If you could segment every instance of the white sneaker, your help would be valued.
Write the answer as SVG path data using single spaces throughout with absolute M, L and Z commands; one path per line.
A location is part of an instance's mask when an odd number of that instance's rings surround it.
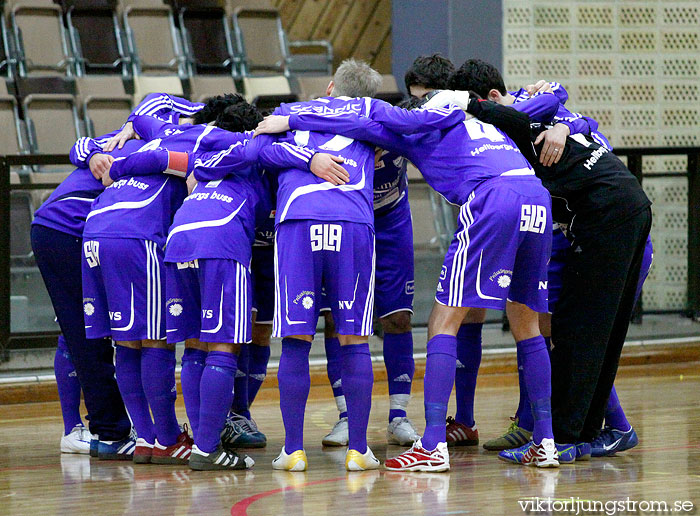
M 272 468 L 276 470 L 297 471 L 305 471 L 308 465 L 308 460 L 304 450 L 298 450 L 288 455 L 283 447 L 279 456 L 272 461 Z
M 94 438 L 87 428 L 80 424 L 74 427 L 68 435 L 62 436 L 60 444 L 61 453 L 66 453 L 89 454 L 90 450 L 90 441 Z
M 414 442 L 421 438 L 419 434 L 418 434 L 409 418 L 405 417 L 395 417 L 388 425 L 386 433 L 387 440 L 389 444 L 397 444 L 403 446 L 411 445 Z
M 368 446 L 366 452 L 363 454 L 353 449 L 349 449 L 346 454 L 345 466 L 347 471 L 361 471 L 378 469 L 380 465 L 380 461 L 376 458 Z
M 349 441 L 348 424 L 347 416 L 338 420 L 329 434 L 328 434 L 323 438 L 322 443 L 325 446 L 347 446 Z

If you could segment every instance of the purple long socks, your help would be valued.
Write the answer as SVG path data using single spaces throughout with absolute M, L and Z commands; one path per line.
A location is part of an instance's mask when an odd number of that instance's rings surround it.
M 456 404 L 455 421 L 470 427 L 475 426 L 474 411 L 474 402 L 477 377 L 482 355 L 482 343 L 481 336 L 483 323 L 470 323 L 461 325 L 457 335 L 457 364 L 455 376 Z
M 533 441 L 538 445 L 543 438 L 553 438 L 551 407 L 551 366 L 545 340 L 541 335 L 515 343 L 521 358 L 521 363 L 523 375 L 523 380 L 532 410 L 532 415 L 534 420 L 533 435 Z
M 410 398 L 412 382 L 415 370 L 415 365 L 413 357 L 413 344 L 412 331 L 399 334 L 385 333 L 383 341 L 383 355 L 386 369 L 390 401 L 389 422 L 398 417 L 406 417 L 406 410 Z
M 424 401 L 426 426 L 422 441 L 424 449 L 429 450 L 435 449 L 438 443 L 446 441 L 446 430 L 445 423 L 449 398 L 455 379 L 457 337 L 444 334 L 438 334 L 429 340 L 427 344 L 427 358 L 424 382 Z
M 373 381 L 373 376 L 370 352 L 368 343 L 341 346 L 342 364 L 342 379 L 345 396 L 347 401 L 348 419 L 348 449 L 352 449 L 364 454 L 367 449 L 367 428 L 370 411 Z
M 141 370 L 141 362 L 142 350 L 117 345 L 115 363 L 116 380 L 123 400 L 138 436 L 153 445 L 155 441 L 155 431 L 149 408 L 148 402 L 143 388 Z
M 237 356 L 231 353 L 219 351 L 210 351 L 206 358 L 205 367 L 201 377 L 200 386 L 200 405 L 199 420 L 195 443 L 199 449 L 206 453 L 214 452 L 220 441 L 220 435 L 225 423 L 226 417 L 233 400 L 234 379 L 237 365 Z
M 54 359 L 54 368 L 64 425 L 64 432 L 67 436 L 76 425 L 81 425 L 82 421 L 80 415 L 80 398 L 81 390 L 73 362 L 64 338 L 61 334 L 58 339 L 58 345 Z
M 196 348 L 186 348 L 183 355 L 182 360 L 181 380 L 182 392 L 186 410 L 193 434 L 196 439 L 198 428 L 200 405 L 200 384 L 203 371 L 204 371 L 207 352 Z
M 311 343 L 298 339 L 286 337 L 282 341 L 282 352 L 278 372 L 278 382 L 280 394 L 280 405 L 285 431 L 285 444 L 284 448 L 287 455 L 303 448 L 303 433 L 305 409 L 310 389 L 309 362 L 309 355 Z

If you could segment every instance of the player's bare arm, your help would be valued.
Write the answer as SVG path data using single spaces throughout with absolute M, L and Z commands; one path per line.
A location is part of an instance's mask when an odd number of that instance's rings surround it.
M 107 154 L 100 153 L 96 153 L 90 158 L 89 163 L 89 168 L 95 179 L 100 180 L 106 175 L 108 175 L 109 170 L 114 159 L 113 157 Z
M 140 139 L 140 136 L 134 131 L 132 122 L 127 122 L 118 133 L 108 140 L 105 144 L 103 148 L 106 152 L 110 152 L 116 148 L 122 149 L 124 145 L 128 140 L 135 139 Z
M 289 116 L 271 115 L 266 117 L 263 121 L 259 123 L 254 132 L 254 137 L 260 134 L 273 134 L 285 132 L 290 130 L 289 121 Z

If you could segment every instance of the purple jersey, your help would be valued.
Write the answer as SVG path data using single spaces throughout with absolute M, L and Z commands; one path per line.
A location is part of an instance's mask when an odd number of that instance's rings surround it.
M 545 94 L 540 93 L 530 97 L 525 89 L 521 89 L 515 92 L 510 92 L 515 98 L 513 105 L 514 108 L 529 115 L 533 121 L 544 123 L 562 123 L 568 126 L 571 134 L 581 133 L 586 134 L 596 129 L 598 125 L 596 121 L 580 114 L 570 112 L 564 105 L 568 99 L 568 94 L 564 88 L 558 83 L 551 83 L 552 89 L 554 94 L 559 100 L 559 105 L 556 111 L 553 115 L 538 108 L 537 103 L 532 101 Z
M 33 224 L 42 225 L 78 237 L 82 236 L 86 219 L 89 213 L 93 202 L 104 190 L 102 182 L 96 179 L 88 168 L 81 167 L 73 171 L 54 191 L 50 196 L 35 213 Z M 141 140 L 129 140 L 121 150 L 116 148 L 108 154 L 116 158 L 126 156 L 140 149 L 145 143 Z
M 279 185 L 276 224 L 292 219 L 344 221 L 373 224 L 374 149 L 365 144 L 339 134 L 323 124 L 318 124 L 313 131 L 297 130 L 285 134 L 283 141 L 324 151 L 342 157 L 350 178 L 347 184 L 334 186 L 303 170 L 285 169 L 279 175 Z M 304 113 L 314 114 L 324 120 L 331 120 L 335 117 L 351 116 L 355 118 L 359 115 L 376 117 L 380 120 L 391 120 L 395 124 L 391 127 L 409 133 L 449 127 L 464 119 L 463 113 L 457 110 L 441 109 L 409 111 L 394 107 L 385 102 L 370 98 L 326 97 L 303 103 L 283 104 L 273 114 L 298 116 Z
M 379 159 L 375 161 L 374 192 L 374 206 L 375 216 L 380 216 L 391 211 L 401 204 L 407 202 L 408 186 L 408 180 L 406 172 L 407 165 L 407 161 L 404 157 L 392 152 L 381 150 Z
M 155 168 L 150 175 L 129 175 L 121 177 L 122 172 L 139 166 L 136 162 L 143 162 L 140 174 L 147 174 L 146 163 L 151 164 L 152 153 L 144 152 L 162 149 L 192 153 L 214 151 L 225 146 L 223 140 L 233 134 L 211 126 L 203 125 L 179 125 L 171 124 L 149 116 L 141 116 L 133 119 L 134 129 L 147 143 L 137 153 L 113 164 L 109 174 L 116 181 L 96 199 L 87 218 L 85 229 L 85 237 L 138 238 L 152 240 L 163 246 L 175 212 L 182 203 L 187 193 L 184 181 L 180 178 L 159 173 L 164 169 Z
M 220 142 L 225 142 L 230 146 L 222 151 L 194 155 L 194 176 L 199 182 L 177 212 L 168 235 L 165 258 L 167 262 L 186 262 L 199 259 L 228 259 L 249 265 L 257 226 L 265 223 L 269 218 L 271 208 L 267 174 L 262 171 L 261 165 L 268 165 L 274 162 L 278 166 L 306 168 L 310 159 L 308 150 L 293 146 L 271 145 L 275 138 L 266 134 L 253 139 L 252 132 L 244 133 L 228 133 L 220 138 Z
M 290 127 L 311 130 L 322 127 L 350 137 L 371 142 L 380 147 L 404 156 L 417 166 L 430 186 L 452 203 L 462 206 L 476 186 L 493 177 L 508 175 L 534 174 L 529 164 L 509 137 L 491 125 L 483 123 L 473 118 L 443 130 L 414 135 L 398 134 L 388 128 L 400 129 L 386 113 L 373 119 L 351 113 L 329 116 L 323 113 L 304 113 L 292 115 L 289 119 Z M 553 94 L 540 96 L 553 110 L 559 101 Z
M 96 153 L 103 153 L 102 146 L 120 130 L 115 131 L 94 139 L 85 137 L 79 139 L 70 151 L 71 162 L 78 168 L 65 179 L 35 213 L 34 223 L 55 229 L 78 237 L 82 236 L 85 222 L 93 201 L 105 189 L 101 182 L 95 179 L 88 167 L 90 158 Z M 204 104 L 196 104 L 173 96 L 161 94 L 150 94 L 136 108 L 129 117 L 129 121 L 138 113 L 145 111 L 166 120 L 177 122 L 181 114 L 188 116 L 201 109 Z M 116 158 L 127 156 L 141 148 L 145 143 L 141 140 L 129 140 L 122 149 L 116 148 L 108 154 Z

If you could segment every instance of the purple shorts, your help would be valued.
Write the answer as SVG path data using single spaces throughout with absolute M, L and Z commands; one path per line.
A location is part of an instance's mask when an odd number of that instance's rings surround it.
M 252 290 L 253 294 L 252 301 L 252 310 L 257 313 L 256 318 L 256 324 L 272 324 L 274 309 L 274 250 L 273 246 L 254 246 L 252 250 L 251 273 Z
M 569 242 L 560 230 L 553 231 L 553 239 L 552 252 L 548 270 L 549 306 L 549 312 L 552 313 L 561 291 L 563 273 L 570 247 Z M 653 248 L 651 237 L 648 236 L 645 247 L 635 299 L 638 300 L 641 294 L 643 285 L 650 272 L 653 260 Z
M 334 319 L 337 332 L 342 335 L 352 335 L 367 336 L 371 334 L 374 296 L 374 235 L 371 226 L 365 224 L 345 222 L 332 223 L 312 220 L 288 220 L 278 226 L 275 239 L 275 312 L 273 322 L 273 337 L 284 337 L 295 335 L 315 335 L 323 288 Z
M 407 200 L 385 214 L 375 217 L 376 251 L 376 262 L 375 309 L 379 318 L 401 311 L 413 312 L 414 284 L 414 266 L 413 233 L 410 206 Z
M 165 338 L 164 297 L 164 282 L 163 251 L 155 242 L 140 239 L 100 238 L 84 240 L 82 267 L 84 316 L 87 339 L 93 339 L 111 336 L 115 341 L 158 340 Z
M 501 176 L 489 180 L 476 187 L 460 210 L 458 227 L 443 264 L 437 289 L 436 302 L 447 306 L 504 309 L 507 300 L 524 304 L 536 312 L 547 312 L 547 264 L 551 251 L 551 197 L 535 176 Z
M 204 259 L 181 263 L 166 263 L 166 282 L 168 297 L 166 304 L 166 317 L 168 342 L 172 343 L 191 338 L 199 338 L 200 342 L 223 343 L 247 343 L 251 341 L 251 305 L 252 293 L 249 269 L 239 262 L 228 259 Z

